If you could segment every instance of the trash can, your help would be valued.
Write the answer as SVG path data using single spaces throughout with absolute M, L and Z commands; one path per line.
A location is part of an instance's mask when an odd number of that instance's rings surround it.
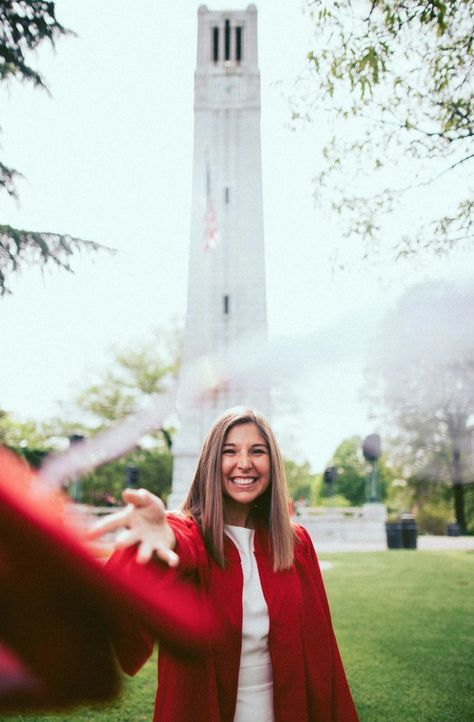
M 447 536 L 456 537 L 460 536 L 460 526 L 458 523 L 454 522 L 455 523 L 451 523 L 447 524 L 446 531 Z
M 403 514 L 401 518 L 402 536 L 403 548 L 408 549 L 417 549 L 417 526 L 415 518 L 412 514 Z
M 386 522 L 385 525 L 386 529 L 387 545 L 388 549 L 399 549 L 403 548 L 402 533 L 402 526 L 401 522 Z

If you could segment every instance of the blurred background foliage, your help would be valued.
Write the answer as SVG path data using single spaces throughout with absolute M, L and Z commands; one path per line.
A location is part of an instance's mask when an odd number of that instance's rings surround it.
M 386 503 L 389 516 L 395 518 L 404 512 L 415 512 L 420 533 L 445 533 L 447 524 L 456 520 L 456 487 L 461 486 L 465 532 L 474 533 L 474 489 L 472 474 L 472 445 L 471 410 L 474 406 L 474 380 L 468 351 L 461 353 L 459 343 L 450 343 L 456 330 L 465 334 L 463 304 L 471 302 L 471 294 L 429 286 L 409 292 L 380 327 L 379 351 L 373 354 L 369 366 L 371 403 L 374 410 L 374 423 L 384 426 L 381 458 L 376 463 L 379 498 Z M 87 384 L 77 389 L 70 402 L 61 406 L 59 415 L 47 422 L 21 421 L 6 411 L 0 411 L 0 442 L 25 458 L 33 466 L 37 468 L 48 453 L 66 448 L 73 434 L 89 437 L 114 425 L 173 383 L 179 369 L 180 331 L 158 329 L 142 343 L 111 350 L 107 369 L 89 373 Z M 166 500 L 171 489 L 173 427 L 151 431 L 126 455 L 96 469 L 71 485 L 70 492 L 75 500 L 96 505 L 120 504 L 122 490 L 130 480 L 130 468 L 135 469 L 134 484 L 148 489 Z M 323 470 L 314 471 L 307 460 L 285 459 L 288 489 L 297 511 L 304 506 L 359 506 L 365 503 L 371 467 L 362 454 L 363 437 L 355 434 L 340 442 L 326 465 L 336 469 L 334 483 L 325 484 Z M 421 358 L 416 341 L 417 328 L 431 308 L 444 309 L 444 321 L 434 329 L 435 341 L 422 349 L 435 371 Z M 450 415 L 457 415 L 458 427 L 449 426 Z M 444 324 L 445 336 L 439 331 Z M 415 307 L 416 325 L 412 318 Z M 446 337 L 448 327 L 451 340 Z

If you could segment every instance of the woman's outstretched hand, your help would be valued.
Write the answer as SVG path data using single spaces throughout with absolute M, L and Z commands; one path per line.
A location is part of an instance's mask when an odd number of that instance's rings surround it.
M 87 534 L 88 539 L 96 539 L 109 532 L 122 529 L 117 538 L 115 544 L 115 549 L 122 549 L 134 545 L 138 545 L 136 561 L 141 564 L 145 564 L 155 555 L 171 567 L 176 567 L 179 563 L 179 557 L 174 551 L 176 539 L 173 531 L 166 521 L 166 512 L 163 502 L 155 495 L 144 489 L 135 490 L 128 489 L 123 492 L 123 499 L 128 504 L 125 508 L 97 523 Z

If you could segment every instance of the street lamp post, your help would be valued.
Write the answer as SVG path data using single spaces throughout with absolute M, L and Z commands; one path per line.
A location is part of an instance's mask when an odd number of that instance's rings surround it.
M 334 484 L 337 478 L 337 468 L 333 466 L 325 469 L 324 474 L 324 481 L 327 485 L 328 491 L 328 497 L 332 497 L 334 493 Z
M 378 461 L 381 455 L 381 439 L 379 434 L 370 434 L 365 439 L 362 446 L 363 455 L 366 461 L 370 463 L 371 467 L 371 471 L 366 480 L 366 500 L 372 503 L 379 501 L 378 464 Z
M 70 485 L 70 495 L 74 502 L 82 502 L 83 493 L 82 486 L 82 481 L 80 477 L 71 480 Z M 85 439 L 84 435 L 80 434 L 72 434 L 68 437 L 69 441 L 70 448 L 77 444 L 81 443 Z

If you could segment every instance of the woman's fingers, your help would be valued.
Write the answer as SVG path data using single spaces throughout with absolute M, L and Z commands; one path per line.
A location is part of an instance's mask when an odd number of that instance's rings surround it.
M 122 497 L 128 504 L 132 504 L 138 508 L 149 505 L 154 497 L 151 493 L 144 489 L 127 489 L 122 492 Z
M 170 549 L 163 547 L 155 548 L 155 555 L 161 560 L 166 563 L 171 567 L 177 567 L 179 563 L 179 556 L 175 552 Z
M 140 564 L 145 564 L 151 560 L 154 554 L 161 560 L 171 567 L 176 567 L 179 563 L 179 557 L 173 550 L 175 539 L 173 532 L 166 523 L 166 512 L 163 501 L 145 489 L 128 489 L 123 492 L 123 498 L 127 505 L 124 509 L 111 515 L 95 524 L 87 533 L 88 539 L 96 539 L 109 532 L 120 530 L 114 544 L 116 549 L 124 549 L 137 544 L 136 561 Z
M 160 524 L 165 520 L 166 512 L 165 507 L 161 499 L 145 489 L 134 490 L 128 489 L 123 492 L 122 497 L 128 504 L 132 504 L 138 514 L 142 515 L 143 519 L 156 524 Z
M 147 511 L 147 517 L 150 516 L 152 521 L 159 522 L 165 517 L 164 506 L 160 499 L 146 490 L 142 489 L 136 490 L 128 489 L 123 492 L 123 498 L 127 502 L 127 506 L 123 509 L 110 515 L 94 524 L 93 527 L 86 532 L 86 537 L 91 540 L 96 539 L 105 534 L 119 529 L 125 526 L 135 526 L 137 522 L 136 512 Z
M 123 549 L 133 545 L 139 542 L 140 538 L 136 530 L 132 529 L 124 529 L 120 531 L 115 540 L 115 548 L 119 549 Z
M 122 510 L 108 516 L 104 519 L 97 522 L 88 530 L 86 532 L 86 537 L 91 540 L 96 539 L 107 533 L 121 528 L 127 525 L 133 508 L 133 506 L 129 505 Z
M 146 564 L 151 558 L 153 554 L 153 545 L 146 541 L 142 541 L 139 546 L 137 551 L 136 558 L 136 562 L 139 564 Z

